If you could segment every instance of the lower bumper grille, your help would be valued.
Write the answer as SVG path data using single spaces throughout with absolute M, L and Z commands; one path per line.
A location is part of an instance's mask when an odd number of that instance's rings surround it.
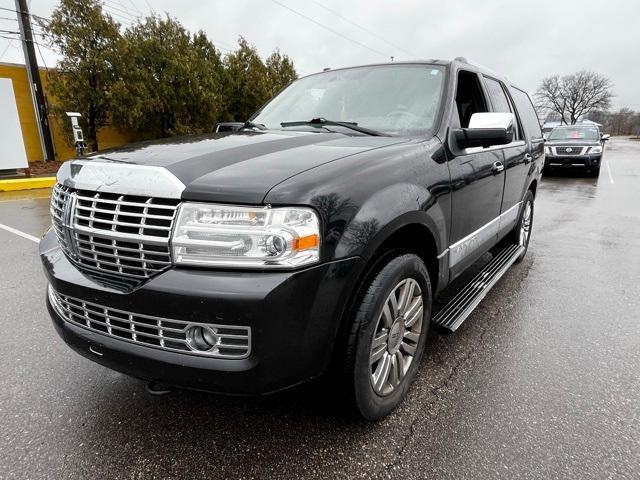
M 249 356 L 251 348 L 251 327 L 188 322 L 133 313 L 59 294 L 49 285 L 48 290 L 49 299 L 53 308 L 65 321 L 88 330 L 128 342 L 159 349 L 216 358 L 241 359 Z

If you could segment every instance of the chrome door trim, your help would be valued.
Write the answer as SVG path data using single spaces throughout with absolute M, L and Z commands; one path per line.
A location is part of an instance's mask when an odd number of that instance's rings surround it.
M 439 260 L 443 258 L 443 257 L 449 253 L 450 249 L 448 248 L 446 248 L 443 252 L 436 256 L 438 257 L 435 257 Z
M 451 268 L 468 256 L 493 236 L 497 236 L 503 226 L 508 225 L 517 220 L 522 200 L 498 216 L 475 231 L 453 244 L 449 246 L 449 267 Z
M 517 221 L 520 210 L 522 204 L 522 200 L 504 212 L 500 216 L 500 230 L 503 226 L 508 225 Z
M 449 258 L 449 262 L 450 268 L 457 264 L 473 252 L 482 244 L 498 233 L 500 216 L 498 216 L 475 231 L 450 246 L 449 249 L 450 253 Z
M 58 172 L 57 181 L 66 186 L 78 190 L 84 190 L 150 197 L 171 198 L 180 199 L 185 186 L 176 176 L 163 167 L 112 162 L 98 159 L 80 159 L 65 163 Z

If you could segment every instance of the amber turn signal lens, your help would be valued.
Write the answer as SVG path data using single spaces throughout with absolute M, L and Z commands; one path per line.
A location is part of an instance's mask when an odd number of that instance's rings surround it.
M 317 247 L 319 243 L 318 235 L 314 234 L 303 237 L 297 238 L 293 240 L 293 250 L 303 250 L 311 248 Z

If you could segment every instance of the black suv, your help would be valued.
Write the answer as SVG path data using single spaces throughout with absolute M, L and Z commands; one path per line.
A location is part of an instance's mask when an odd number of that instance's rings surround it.
M 585 125 L 572 125 L 570 126 L 560 126 L 553 129 L 549 135 L 545 150 L 545 166 L 546 170 L 559 169 L 565 169 L 585 171 L 595 177 L 599 176 L 602 157 L 604 150 L 604 144 L 610 135 L 603 135 L 597 126 Z
M 48 284 L 47 304 L 57 331 L 74 350 L 100 364 L 150 382 L 154 389 L 172 386 L 236 394 L 260 394 L 282 390 L 335 369 L 346 401 L 365 419 L 378 419 L 392 411 L 405 395 L 419 365 L 430 323 L 454 331 L 510 265 L 525 256 L 531 232 L 534 199 L 544 161 L 543 138 L 529 95 L 500 76 L 458 59 L 383 64 L 326 71 L 299 79 L 275 97 L 237 131 L 139 144 L 68 162 L 59 171 L 51 202 L 52 228 L 39 244 Z M 433 311 L 435 296 L 490 250 L 494 256 L 474 282 L 437 313 Z

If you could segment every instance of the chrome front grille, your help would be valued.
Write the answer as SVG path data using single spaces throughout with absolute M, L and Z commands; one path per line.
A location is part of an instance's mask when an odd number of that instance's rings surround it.
M 108 274 L 136 279 L 147 279 L 169 267 L 171 263 L 169 240 L 176 210 L 179 200 L 116 194 L 112 193 L 81 190 L 73 190 L 57 183 L 52 191 L 51 210 L 54 229 L 62 249 L 79 266 Z
M 578 146 L 567 146 L 563 147 L 555 147 L 556 153 L 558 155 L 581 155 L 583 151 L 584 147 Z
M 101 305 L 60 294 L 49 285 L 49 299 L 54 310 L 66 321 L 79 327 L 128 342 L 160 349 L 217 358 L 240 359 L 248 357 L 251 350 L 251 328 L 244 326 L 235 326 L 190 322 L 138 314 Z M 203 344 L 199 332 L 207 331 L 207 343 Z
M 67 221 L 65 217 L 67 214 L 67 204 L 69 203 L 70 195 L 70 189 L 57 183 L 53 188 L 50 205 L 50 211 L 52 218 L 52 224 L 59 243 L 62 249 L 68 256 L 72 256 L 72 253 L 70 249 L 70 240 L 69 233 L 65 227 Z

